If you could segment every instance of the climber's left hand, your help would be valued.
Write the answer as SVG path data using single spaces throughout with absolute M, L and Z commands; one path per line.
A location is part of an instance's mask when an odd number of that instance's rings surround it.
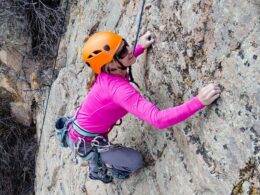
M 140 43 L 144 49 L 145 49 L 151 46 L 154 42 L 154 38 L 153 34 L 149 31 L 147 31 L 144 35 L 140 37 Z

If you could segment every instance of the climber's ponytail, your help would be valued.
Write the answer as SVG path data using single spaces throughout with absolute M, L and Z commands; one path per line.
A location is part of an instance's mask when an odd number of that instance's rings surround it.
M 86 87 L 87 91 L 90 91 L 91 88 L 94 84 L 98 75 L 99 74 L 97 74 L 92 71 L 89 81 L 87 83 Z

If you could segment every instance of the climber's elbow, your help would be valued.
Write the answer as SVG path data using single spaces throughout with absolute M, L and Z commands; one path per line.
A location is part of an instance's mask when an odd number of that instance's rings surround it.
M 152 125 L 158 129 L 160 131 L 165 131 L 165 129 L 173 126 L 180 122 L 181 121 L 173 120 L 160 120 L 160 118 L 157 118 L 159 119 L 153 121 L 152 124 Z
M 149 118 L 151 119 L 150 122 L 151 125 L 156 128 L 160 131 L 164 131 L 166 128 L 170 126 L 169 122 L 165 120 L 165 118 L 163 114 L 159 111 L 157 112 L 155 112 L 154 115 L 153 115 Z
M 160 131 L 164 131 L 166 127 L 167 129 L 168 125 L 163 123 L 159 121 L 155 121 L 152 123 L 152 127 L 153 126 L 159 130 Z

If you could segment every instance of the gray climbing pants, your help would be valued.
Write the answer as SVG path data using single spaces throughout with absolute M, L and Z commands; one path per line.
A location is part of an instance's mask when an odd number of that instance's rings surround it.
M 142 167 L 143 163 L 143 158 L 141 154 L 137 151 L 131 148 L 121 146 L 119 147 L 112 147 L 106 151 L 100 153 L 100 157 L 103 164 L 105 164 L 108 168 L 112 168 L 121 171 L 125 172 L 130 174 L 131 173 L 137 170 Z M 97 165 L 96 161 L 94 157 L 91 157 L 89 161 L 89 171 L 92 172 L 96 172 L 98 168 Z M 84 147 L 84 145 L 80 145 L 78 149 L 81 153 L 86 152 L 88 153 L 92 148 L 91 148 L 90 144 L 86 143 Z M 67 142 L 70 148 L 73 150 L 75 149 L 75 145 L 74 141 L 67 137 Z

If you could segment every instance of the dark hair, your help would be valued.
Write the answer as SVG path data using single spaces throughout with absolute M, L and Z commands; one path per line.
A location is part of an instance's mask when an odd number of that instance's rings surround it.
M 98 75 L 99 74 L 94 73 L 94 71 L 92 71 L 90 78 L 90 79 L 87 83 L 86 87 L 87 91 L 91 91 L 90 90 L 94 84 Z

